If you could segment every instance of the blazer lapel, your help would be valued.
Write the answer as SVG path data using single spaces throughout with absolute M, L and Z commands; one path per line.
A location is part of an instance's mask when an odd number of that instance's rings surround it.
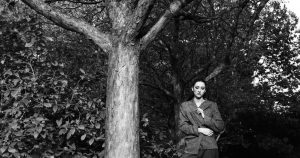
M 203 111 L 204 110 L 208 108 L 209 108 L 210 105 L 208 101 L 205 100 L 201 105 L 200 107 Z

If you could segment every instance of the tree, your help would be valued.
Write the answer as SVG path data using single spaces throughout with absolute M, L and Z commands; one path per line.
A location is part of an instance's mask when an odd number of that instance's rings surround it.
M 98 46 L 109 54 L 108 67 L 107 95 L 106 102 L 107 106 L 106 127 L 106 138 L 105 145 L 107 158 L 124 157 L 139 157 L 139 148 L 138 125 L 139 119 L 138 114 L 139 110 L 138 105 L 138 58 L 140 51 L 146 47 L 153 40 L 157 34 L 166 24 L 170 19 L 175 14 L 192 0 L 178 0 L 171 3 L 164 13 L 159 19 L 151 28 L 147 33 L 138 38 L 139 32 L 144 24 L 155 1 L 153 0 L 148 1 L 144 0 L 138 1 L 117 1 L 113 0 L 108 2 L 106 8 L 107 12 L 111 21 L 111 32 L 109 33 L 99 31 L 97 28 L 86 22 L 70 16 L 41 1 L 35 0 L 21 0 L 27 5 L 53 22 L 57 25 L 69 30 L 83 34 L 93 40 Z M 92 1 L 95 3 L 102 3 L 98 1 Z M 56 1 L 46 1 L 52 3 Z M 76 2 L 80 3 L 80 1 L 74 1 Z

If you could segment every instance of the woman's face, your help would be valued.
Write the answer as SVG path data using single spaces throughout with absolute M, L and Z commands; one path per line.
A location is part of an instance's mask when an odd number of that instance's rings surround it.
M 198 99 L 202 98 L 204 94 L 206 91 L 205 83 L 201 81 L 197 81 L 199 82 L 196 82 L 192 88 L 193 94 L 194 92 L 194 97 L 196 97 Z

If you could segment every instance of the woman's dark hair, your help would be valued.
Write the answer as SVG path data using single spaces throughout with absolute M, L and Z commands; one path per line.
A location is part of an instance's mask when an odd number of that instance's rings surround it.
M 205 80 L 199 79 L 194 81 L 192 86 L 191 87 L 192 89 L 197 82 L 202 82 L 206 85 L 205 86 L 207 85 Z

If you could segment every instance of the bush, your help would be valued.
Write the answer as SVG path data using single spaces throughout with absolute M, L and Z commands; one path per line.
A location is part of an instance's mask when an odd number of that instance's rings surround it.
M 103 155 L 104 139 L 104 127 L 105 109 L 103 99 L 100 95 L 95 96 L 93 87 L 96 77 L 86 72 L 82 69 L 72 69 L 73 73 L 68 72 L 72 66 L 65 64 L 68 62 L 53 60 L 45 43 L 52 41 L 44 37 L 42 28 L 36 25 L 36 20 L 32 18 L 27 19 L 9 20 L 2 20 L 0 30 L 1 34 L 0 41 L 6 41 L 0 49 L 1 53 L 1 78 L 0 82 L 1 90 L 0 115 L 0 153 L 3 158 L 10 157 L 95 157 Z M 81 77 L 74 78 L 74 74 Z

